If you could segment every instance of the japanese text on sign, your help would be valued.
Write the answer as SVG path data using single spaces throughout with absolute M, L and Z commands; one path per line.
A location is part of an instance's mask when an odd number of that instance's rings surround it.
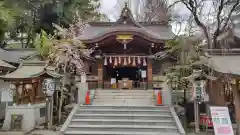
M 230 119 L 229 112 L 227 107 L 210 107 L 212 120 L 214 128 L 215 135 L 234 135 L 232 127 L 232 124 Z

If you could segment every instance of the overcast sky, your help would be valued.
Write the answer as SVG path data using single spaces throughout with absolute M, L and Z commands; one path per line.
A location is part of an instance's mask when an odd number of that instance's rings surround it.
M 109 18 L 112 22 L 113 21 L 118 18 L 119 13 L 117 12 L 119 12 L 115 6 L 116 6 L 117 2 L 117 0 L 101 0 L 101 12 L 105 13 Z M 181 5 L 177 5 L 174 10 L 176 12 L 179 14 L 181 14 L 183 16 L 188 16 L 189 14 L 188 10 L 186 8 L 182 8 L 185 6 Z M 178 26 L 177 25 L 173 25 L 172 23 L 172 28 L 174 32 L 179 31 L 178 28 Z M 184 27 L 186 26 L 181 26 Z M 175 0 L 171 0 L 173 1 Z
M 114 7 L 117 3 L 117 0 L 101 0 L 101 11 L 107 15 L 108 15 L 111 20 L 115 17 L 113 16 L 117 13 L 114 13 Z

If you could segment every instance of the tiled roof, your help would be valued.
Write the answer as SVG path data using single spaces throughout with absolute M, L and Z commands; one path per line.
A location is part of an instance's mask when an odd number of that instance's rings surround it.
M 218 49 L 214 49 L 212 50 L 206 50 L 207 54 L 208 54 L 208 58 L 202 56 L 201 59 L 202 60 L 206 61 L 205 65 L 213 69 L 218 72 L 227 74 L 240 75 L 240 49 L 230 49 L 224 50 Z
M 35 49 L 11 49 L 5 50 L 0 48 L 0 60 L 1 60 L 14 63 L 19 63 L 21 59 L 25 58 L 29 56 L 33 55 L 37 53 Z
M 0 60 L 0 67 L 7 68 L 15 69 L 17 67 L 12 66 L 14 65 L 9 64 L 6 62 L 2 60 Z
M 57 78 L 61 77 L 62 76 L 58 74 L 53 71 L 49 70 L 51 68 L 46 68 L 46 62 L 42 61 L 27 61 L 23 63 L 16 69 L 16 70 L 10 73 L 0 77 L 4 79 L 4 80 L 17 79 L 22 79 L 33 78 L 38 77 L 44 74 L 48 74 L 50 76 Z
M 116 22 L 90 22 L 89 25 L 85 28 L 83 33 L 78 38 L 84 42 L 91 41 L 98 42 L 97 39 L 100 40 L 105 38 L 113 33 L 115 33 L 112 35 L 121 34 L 141 34 L 141 37 L 146 38 L 147 38 L 154 41 L 155 42 L 162 40 L 166 40 L 173 39 L 174 35 L 172 31 L 170 26 L 168 26 L 168 22 L 150 22 L 152 23 L 144 22 L 137 22 L 133 17 L 131 12 L 129 8 L 125 5 L 125 6 L 122 10 L 121 14 L 119 18 Z
M 109 33 L 117 32 L 121 33 L 122 32 L 134 32 L 142 34 L 146 37 L 152 38 L 160 40 L 166 40 L 173 39 L 174 37 L 174 35 L 170 27 L 169 27 L 162 25 L 157 25 L 147 26 L 143 28 L 136 27 L 129 25 L 120 25 L 118 26 L 107 26 L 109 27 L 103 26 L 91 26 L 87 27 L 79 38 L 79 39 L 83 41 L 86 40 L 92 40 L 96 38 L 98 38 L 105 35 Z
M 207 65 L 212 68 L 216 71 L 221 73 L 237 75 L 240 75 L 240 56 L 212 56 L 208 59 L 208 63 Z

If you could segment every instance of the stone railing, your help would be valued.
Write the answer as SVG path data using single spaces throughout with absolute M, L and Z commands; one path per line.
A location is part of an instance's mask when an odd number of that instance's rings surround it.
M 186 133 L 183 127 L 181 122 L 178 117 L 173 107 L 170 107 L 170 111 L 176 123 L 178 130 L 180 133 L 180 134 L 185 135 Z
M 70 124 L 73 117 L 79 107 L 79 106 L 80 105 L 76 104 L 68 116 L 68 117 L 64 123 L 59 133 L 59 135 L 64 135 L 64 133 L 65 133 L 67 129 Z

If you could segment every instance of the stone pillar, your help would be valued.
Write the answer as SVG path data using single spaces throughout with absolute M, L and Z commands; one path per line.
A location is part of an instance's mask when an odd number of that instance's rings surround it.
M 102 59 L 99 59 L 97 60 L 98 68 L 97 72 L 98 70 L 98 88 L 101 89 L 103 88 L 103 63 Z
M 83 81 L 82 83 L 80 77 L 77 77 L 77 75 L 75 80 L 76 82 L 76 86 L 78 89 L 78 97 L 77 95 L 78 99 L 78 104 L 85 104 L 85 100 L 86 94 L 88 90 L 88 83 L 86 82 L 84 83 Z
M 163 104 L 166 105 L 171 106 L 172 104 L 172 90 L 167 81 L 166 80 L 163 84 L 162 95 L 163 100 Z
M 153 88 L 152 83 L 153 76 L 152 73 L 152 59 L 150 58 L 148 59 L 147 70 L 147 77 L 148 81 L 147 79 L 148 89 L 152 89 Z

